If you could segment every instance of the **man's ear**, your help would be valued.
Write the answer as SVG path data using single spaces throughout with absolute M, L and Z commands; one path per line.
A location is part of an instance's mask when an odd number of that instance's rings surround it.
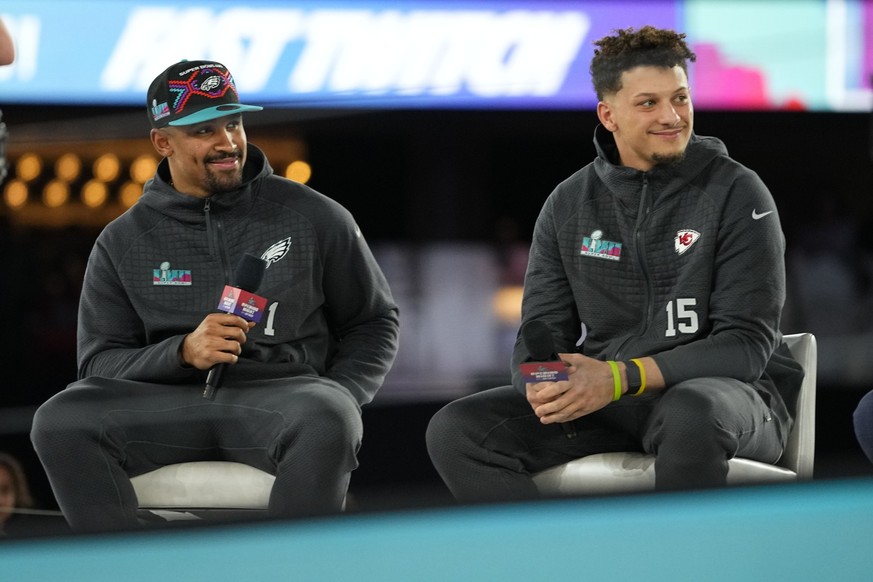
M 165 158 L 171 155 L 173 150 L 168 137 L 166 133 L 160 129 L 156 129 L 152 128 L 150 132 L 150 139 L 154 147 L 158 154 Z
M 596 109 L 598 118 L 605 129 L 611 132 L 616 131 L 617 127 L 616 123 L 615 123 L 612 109 L 609 103 L 605 101 L 599 101 Z

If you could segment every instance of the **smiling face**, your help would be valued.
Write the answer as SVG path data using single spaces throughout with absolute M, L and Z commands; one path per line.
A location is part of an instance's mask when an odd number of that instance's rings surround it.
M 680 160 L 684 154 L 693 129 L 693 109 L 685 70 L 678 66 L 670 68 L 651 66 L 639 66 L 621 73 L 621 89 L 614 93 L 606 95 L 597 105 L 598 117 L 605 128 L 613 134 L 621 160 L 621 164 L 645 172 L 660 164 L 666 164 Z
M 246 158 L 247 142 L 241 116 L 234 115 L 192 125 L 160 128 L 151 130 L 151 139 L 156 151 L 168 160 L 174 188 L 182 193 L 202 198 L 238 189 L 242 182 L 242 173 Z

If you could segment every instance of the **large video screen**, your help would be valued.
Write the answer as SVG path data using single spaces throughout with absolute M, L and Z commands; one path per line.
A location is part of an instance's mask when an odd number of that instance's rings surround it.
M 594 41 L 615 29 L 648 24 L 685 31 L 698 58 L 690 73 L 697 109 L 744 110 L 865 111 L 871 109 L 873 66 L 873 0 L 617 0 L 547 1 L 443 0 L 418 1 L 260 0 L 237 1 L 21 0 L 2 2 L 0 14 L 15 38 L 19 57 L 14 65 L 0 68 L 0 104 L 52 103 L 100 106 L 141 105 L 148 84 L 167 64 L 181 60 L 214 59 L 230 67 L 246 100 L 282 107 L 343 108 L 348 107 L 590 109 L 597 103 L 587 76 Z

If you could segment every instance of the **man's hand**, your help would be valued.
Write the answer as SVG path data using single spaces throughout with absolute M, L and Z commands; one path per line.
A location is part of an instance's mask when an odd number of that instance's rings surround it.
M 213 313 L 206 316 L 196 329 L 184 338 L 180 351 L 180 356 L 184 364 L 189 365 L 201 370 L 210 369 L 214 364 L 224 363 L 233 364 L 237 362 L 242 346 L 246 341 L 247 333 L 255 324 L 235 315 L 222 313 Z
M 526 396 L 533 409 L 543 424 L 560 423 L 570 421 L 605 407 L 613 400 L 614 386 L 612 370 L 607 363 L 578 354 L 559 354 L 560 359 L 568 364 L 569 379 L 565 381 L 526 384 Z

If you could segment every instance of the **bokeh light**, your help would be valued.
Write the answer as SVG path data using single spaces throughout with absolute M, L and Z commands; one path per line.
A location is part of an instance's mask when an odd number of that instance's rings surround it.
M 26 153 L 19 158 L 16 164 L 16 174 L 19 179 L 28 182 L 36 179 L 41 174 L 43 166 L 43 161 L 39 156 L 33 153 Z
M 130 167 L 130 176 L 133 181 L 139 184 L 143 184 L 153 176 L 158 166 L 158 160 L 156 160 L 154 156 L 148 155 L 142 155 L 134 159 Z
M 62 206 L 68 201 L 70 192 L 68 184 L 62 180 L 54 179 L 47 183 L 43 190 L 43 203 L 50 208 L 56 208 Z
M 139 199 L 142 194 L 142 186 L 136 182 L 128 181 L 121 186 L 119 193 L 119 200 L 124 207 L 129 208 Z
M 121 169 L 121 164 L 117 156 L 111 153 L 101 155 L 95 161 L 92 169 L 94 178 L 104 182 L 112 182 L 119 176 Z
M 106 201 L 108 197 L 108 189 L 105 183 L 97 180 L 92 179 L 85 183 L 81 192 L 81 199 L 84 204 L 92 209 L 103 205 Z
M 23 207 L 27 203 L 28 197 L 28 187 L 24 181 L 16 179 L 8 182 L 4 190 L 4 201 L 7 207 L 15 209 Z
M 81 160 L 75 153 L 66 153 L 59 157 L 55 163 L 55 174 L 57 178 L 66 182 L 71 182 L 78 178 L 81 172 L 82 166 Z
M 285 177 L 300 183 L 305 184 L 308 182 L 311 177 L 312 171 L 311 167 L 307 162 L 300 160 L 293 162 L 287 166 L 285 173 Z

